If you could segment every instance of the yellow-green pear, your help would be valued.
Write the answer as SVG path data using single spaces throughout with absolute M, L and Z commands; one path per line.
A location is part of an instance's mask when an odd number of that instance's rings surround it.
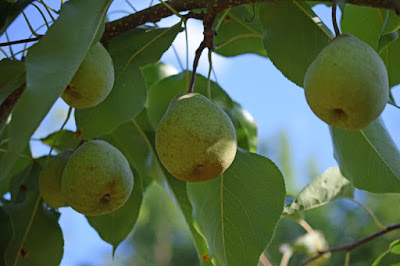
M 104 101 L 111 91 L 114 84 L 114 69 L 112 59 L 108 52 L 101 43 L 97 43 L 90 48 L 74 76 L 67 87 L 63 92 L 61 96 L 66 103 L 72 107 L 79 108 L 87 108 L 95 106 Z
M 44 166 L 39 177 L 39 185 L 40 193 L 45 202 L 50 206 L 54 208 L 69 206 L 67 202 L 66 198 L 61 189 L 62 177 L 63 171 L 74 150 L 70 149 L 61 152 L 56 156 L 50 159 Z
M 388 74 L 384 63 L 378 54 L 368 45 L 350 34 L 343 34 L 332 40 L 318 55 L 309 67 L 306 73 L 304 81 L 304 86 L 306 99 L 313 112 L 321 119 L 330 125 L 346 129 L 355 130 L 364 128 L 379 116 L 383 110 L 388 100 L 389 94 Z
M 217 177 L 223 173 L 231 164 L 235 157 L 237 149 L 237 142 L 235 129 L 230 119 L 226 113 L 211 101 L 202 95 L 197 93 L 188 93 L 186 94 L 178 94 L 171 102 L 158 127 L 155 140 L 156 144 L 156 149 L 161 162 L 168 171 L 174 176 L 185 181 L 195 182 L 209 180 Z
M 110 144 L 102 140 L 92 140 L 85 143 L 76 149 L 65 167 L 62 179 L 62 191 L 66 197 L 69 204 L 73 209 L 83 214 L 90 216 L 96 216 L 112 212 L 123 206 L 128 199 L 133 189 L 133 175 L 131 169 L 127 160 L 119 150 Z

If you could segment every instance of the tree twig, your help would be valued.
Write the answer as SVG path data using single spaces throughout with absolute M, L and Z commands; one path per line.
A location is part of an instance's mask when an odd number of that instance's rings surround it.
M 112 22 L 106 23 L 105 31 L 102 37 L 101 41 L 103 44 L 112 38 L 126 31 L 146 23 L 156 22 L 166 17 L 173 15 L 172 11 L 162 4 L 158 4 Z M 169 6 L 178 12 L 181 12 L 204 8 L 209 5 L 209 0 L 187 0 L 179 1 L 171 0 L 166 2 Z M 229 8 L 245 4 L 253 3 L 272 2 L 277 3 L 287 1 L 285 0 L 234 0 L 236 1 L 228 0 L 214 0 L 212 4 L 213 10 L 217 13 Z M 347 0 L 346 3 L 349 4 L 394 10 L 399 10 L 399 7 L 396 2 L 388 0 Z M 308 0 L 312 2 L 317 1 L 328 3 L 331 3 L 335 0 Z M 298 0 L 301 1 L 305 0 Z
M 29 42 L 38 41 L 40 39 L 41 35 L 37 36 L 39 37 L 25 39 L 14 41 L 7 42 L 3 43 L 0 43 L 0 47 L 1 47 L 17 44 L 25 43 Z
M 303 263 L 303 266 L 320 257 L 324 254 L 327 253 L 340 252 L 344 251 L 348 252 L 364 244 L 389 232 L 400 228 L 400 222 L 399 224 L 395 224 L 387 227 L 383 230 L 381 230 L 373 234 L 350 244 L 345 245 L 321 251 L 319 251 L 317 255 L 309 259 Z

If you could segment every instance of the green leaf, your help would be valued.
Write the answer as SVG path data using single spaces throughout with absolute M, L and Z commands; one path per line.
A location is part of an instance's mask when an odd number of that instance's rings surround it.
M 61 230 L 58 224 L 58 220 L 59 216 L 45 209 L 39 193 L 38 182 L 41 168 L 37 162 L 33 162 L 27 169 L 23 178 L 16 178 L 20 185 L 25 185 L 24 189 L 20 190 L 18 196 L 13 195 L 14 203 L 2 207 L 5 212 L 9 215 L 14 231 L 13 236 L 5 252 L 5 259 L 6 265 L 59 265 L 63 254 L 63 238 Z M 14 186 L 19 188 L 22 186 Z
M 264 46 L 270 59 L 277 68 L 290 80 L 302 88 L 303 80 L 308 67 L 321 50 L 322 50 L 334 36 L 305 2 L 289 1 L 291 2 L 267 3 L 262 3 L 259 14 L 264 33 Z
M 97 31 L 104 22 L 105 14 L 112 0 L 101 0 L 97 1 L 83 0 L 71 0 L 64 5 L 58 18 L 39 42 L 30 48 L 26 60 L 26 88 L 14 108 L 12 119 L 9 125 L 9 134 L 10 138 L 8 148 L 8 152 L 3 155 L 3 159 L 0 166 L 2 170 L 0 174 L 0 180 L 6 176 L 18 155 L 28 143 L 29 139 L 56 100 L 69 83 L 79 66 L 92 43 Z
M 400 16 L 399 16 L 392 10 L 387 10 L 386 18 L 384 26 L 381 34 L 384 35 L 392 33 L 400 29 Z
M 257 151 L 258 141 L 257 125 L 254 120 L 251 114 L 240 105 L 233 101 L 233 107 L 235 119 L 234 119 L 236 131 L 238 142 L 238 146 L 253 153 Z
M 20 61 L 7 59 L 2 59 L 0 62 L 0 104 L 2 104 L 5 99 L 15 90 L 25 83 L 25 68 L 24 64 Z
M 10 191 L 10 183 L 13 177 L 21 172 L 31 163 L 32 163 L 32 157 L 29 146 L 28 145 L 20 155 L 19 153 L 19 155 L 11 169 L 4 179 L 0 181 L 0 195 L 2 195 L 9 191 Z M 1 137 L 1 141 L 5 141 L 8 138 L 8 131 L 6 126 L 6 129 Z M 0 146 L 1 149 L 6 148 L 5 144 L 1 145 Z
M 210 253 L 216 260 L 216 265 L 257 265 L 260 255 L 272 239 L 276 226 L 282 212 L 285 194 L 285 187 L 283 177 L 276 165 L 267 158 L 239 149 L 233 164 L 219 177 L 209 181 L 187 184 L 189 196 L 193 206 L 193 216 L 207 240 Z
M 382 119 L 379 118 L 363 129 L 355 131 L 347 130 L 331 127 L 330 129 L 334 147 L 334 155 L 340 167 L 342 173 L 356 188 L 365 190 L 375 193 L 379 193 L 400 192 L 400 153 L 385 127 Z
M 5 0 L 1 0 L 0 3 L 0 35 L 2 35 L 7 28 L 14 20 L 24 9 L 26 7 L 34 0 L 18 0 L 13 3 L 9 1 Z
M 381 35 L 385 17 L 386 15 L 386 11 L 380 9 L 361 6 L 351 5 L 346 5 L 344 9 L 341 24 L 342 33 L 349 33 L 370 45 L 373 49 L 377 50 L 378 46 L 378 41 Z
M 378 49 L 378 53 L 382 53 L 383 50 L 387 47 L 394 41 L 398 39 L 399 35 L 398 31 L 395 31 L 395 32 L 384 35 L 381 35 L 379 40 Z
M 179 23 L 174 26 L 169 28 L 161 28 L 139 27 L 128 31 L 119 35 L 111 40 L 109 45 L 111 54 L 113 55 L 113 59 L 118 58 L 127 65 L 133 60 L 135 60 L 139 66 L 143 66 L 157 62 L 168 48 L 170 47 L 177 34 L 182 31 L 181 23 Z M 121 68 L 125 66 L 120 63 Z
M 3 209 L 9 214 L 14 230 L 14 235 L 8 247 L 5 252 L 5 259 L 6 265 L 30 265 L 58 265 L 62 259 L 63 253 L 63 247 L 64 243 L 61 229 L 58 224 L 58 218 L 54 214 L 43 208 L 42 202 L 37 194 L 29 193 L 30 194 L 24 202 L 16 204 L 4 206 Z
M 388 71 L 389 79 L 389 83 L 390 87 L 392 87 L 400 83 L 400 75 L 397 73 L 400 73 L 400 38 L 398 38 L 394 41 L 393 41 L 383 49 L 380 55 L 384 62 Z
M 396 254 L 400 255 L 400 240 L 398 240 L 397 243 L 396 243 L 391 247 L 390 252 Z
M 216 48 L 215 52 L 224 56 L 234 56 L 247 53 L 254 53 L 262 56 L 266 56 L 266 52 L 264 48 L 262 40 L 263 36 L 262 29 L 260 22 L 257 18 L 252 18 L 253 14 L 249 12 L 245 5 L 228 9 L 217 17 L 214 23 L 217 34 L 214 41 Z
M 39 185 L 37 181 L 36 175 L 40 175 L 41 168 L 37 161 L 32 160 L 28 166 L 22 171 L 14 176 L 10 182 L 9 190 L 11 194 L 11 202 L 16 203 L 23 202 L 26 198 L 27 193 L 32 192 L 39 192 Z
M 247 115 L 247 111 L 242 108 L 239 104 L 234 102 L 224 90 L 217 85 L 219 84 L 212 82 L 210 83 L 211 97 L 212 101 L 227 113 L 234 125 L 237 132 L 237 140 L 240 147 L 244 149 L 256 149 L 257 141 L 257 129 L 251 116 Z M 164 79 L 155 84 L 149 91 L 146 105 L 148 110 L 149 120 L 153 128 L 157 128 L 159 123 L 167 109 L 171 100 L 178 94 L 186 91 L 186 73 L 183 72 L 177 75 L 171 76 Z M 194 91 L 207 96 L 207 79 L 197 73 Z
M 117 37 L 112 39 L 109 44 L 109 50 L 113 59 L 116 78 L 115 84 L 110 94 L 105 101 L 92 108 L 77 110 L 75 115 L 77 126 L 80 129 L 82 138 L 89 139 L 107 134 L 120 124 L 134 117 L 143 109 L 145 102 L 147 89 L 145 80 L 139 67 L 148 64 L 153 63 L 158 61 L 164 52 L 168 49 L 178 33 L 182 30 L 179 23 L 173 27 L 169 28 L 154 29 L 148 28 L 137 28 L 122 34 Z
M 390 261 L 390 253 L 399 254 L 400 254 L 400 252 L 398 253 L 392 251 L 393 249 L 397 250 L 400 249 L 400 239 L 393 241 L 389 246 L 389 248 L 383 253 L 373 262 L 372 266 L 380 266 L 389 265 L 387 260 L 386 262 L 385 259 L 389 259 Z M 384 263 L 381 263 L 383 259 Z M 400 258 L 396 258 L 399 259 L 400 259 Z
M 154 84 L 163 79 L 169 76 L 173 75 L 178 74 L 178 72 L 176 68 L 171 65 L 160 62 L 156 62 L 156 63 L 148 65 L 145 66 L 141 68 L 142 73 L 145 78 L 147 84 L 147 88 L 150 89 Z
M 50 147 L 54 147 L 55 150 L 59 152 L 64 150 L 67 149 L 75 149 L 81 141 L 75 137 L 75 132 L 67 130 L 63 130 L 61 131 L 57 131 L 51 134 L 44 138 L 40 139 L 42 142 Z
M 300 211 L 308 210 L 314 208 L 321 206 L 334 200 L 343 197 L 353 197 L 354 189 L 350 182 L 340 173 L 339 167 L 332 167 L 327 169 L 324 173 L 317 177 L 300 192 L 295 199 L 291 203 L 286 205 L 283 212 L 285 214 L 291 214 Z
M 194 227 L 192 217 L 192 207 L 189 201 L 186 191 L 186 183 L 173 177 L 161 166 L 154 148 L 154 139 L 155 135 L 147 119 L 146 112 L 134 119 L 121 125 L 110 134 L 117 147 L 122 151 L 129 161 L 139 173 L 140 176 L 154 179 L 165 187 L 175 201 L 182 212 L 192 234 L 195 245 L 201 261 L 201 265 L 206 266 L 211 266 L 208 254 L 207 246 L 204 240 Z
M 0 208 L 0 265 L 4 265 L 5 263 L 4 259 L 5 251 L 14 234 L 14 230 L 12 226 L 11 220 L 7 212 Z
M 390 88 L 400 83 L 400 75 L 398 75 L 400 68 L 400 41 L 394 25 L 396 24 L 391 17 L 390 12 L 388 20 L 391 25 L 385 26 L 385 19 L 387 11 L 381 9 L 352 5 L 346 5 L 341 23 L 341 26 L 343 33 L 349 33 L 365 42 L 378 51 L 385 64 L 388 71 Z
M 102 239 L 113 246 L 114 253 L 118 246 L 128 235 L 132 230 L 138 218 L 139 212 L 143 197 L 143 189 L 140 175 L 135 174 L 134 179 L 134 187 L 131 195 L 126 203 L 122 207 L 111 213 L 103 215 L 97 216 L 86 216 L 89 223 L 98 233 Z
M 103 102 L 96 106 L 91 108 L 75 110 L 75 115 L 76 123 L 83 139 L 90 139 L 104 135 L 110 132 L 120 124 L 134 117 L 143 109 L 145 102 L 147 89 L 145 80 L 136 61 L 131 61 L 123 70 L 119 64 L 121 61 L 115 60 L 112 53 L 116 74 L 116 78 L 114 86 L 110 94 Z

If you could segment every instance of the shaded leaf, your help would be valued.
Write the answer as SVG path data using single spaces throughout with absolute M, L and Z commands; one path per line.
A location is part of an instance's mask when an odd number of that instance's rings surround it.
M 381 36 L 379 40 L 378 47 L 378 53 L 382 53 L 383 50 L 387 47 L 394 41 L 398 39 L 399 35 L 398 31 L 395 31 L 395 32 L 384 35 L 381 35 Z
M 183 29 L 179 23 L 174 26 L 169 28 L 160 28 L 140 27 L 132 29 L 119 35 L 111 40 L 109 45 L 110 51 L 114 58 L 119 58 L 123 64 L 118 64 L 123 68 L 131 62 L 129 61 L 135 60 L 139 66 L 143 66 L 157 62 L 168 48 L 170 47 L 177 34 Z
M 329 202 L 338 198 L 345 197 L 353 198 L 354 189 L 350 182 L 346 178 L 341 175 L 339 167 L 332 167 L 327 169 L 324 173 L 317 177 L 301 191 L 293 201 L 285 206 L 283 213 L 286 214 L 291 214 L 300 211 L 308 210 L 314 208 L 321 206 Z
M 148 65 L 145 66 L 141 68 L 142 73 L 145 78 L 147 84 L 147 88 L 150 89 L 150 87 L 159 81 L 169 76 L 178 74 L 178 72 L 176 68 L 171 65 L 160 62 L 156 62 L 156 63 Z
M 254 149 L 257 144 L 257 131 L 256 126 L 253 122 L 251 116 L 247 115 L 245 110 L 237 103 L 232 100 L 227 93 L 214 82 L 211 82 L 210 86 L 211 94 L 211 98 L 213 102 L 226 112 L 231 119 L 237 132 L 237 140 L 240 147 L 246 149 Z M 159 123 L 167 109 L 171 100 L 178 94 L 186 91 L 186 73 L 183 72 L 177 75 L 171 76 L 164 79 L 157 83 L 149 90 L 148 97 L 146 104 L 150 123 L 156 129 Z M 200 93 L 207 96 L 207 79 L 197 73 L 194 92 Z
M 289 1 L 291 2 L 265 3 L 261 5 L 259 14 L 261 23 L 264 31 L 264 46 L 267 52 L 268 56 L 276 67 L 290 80 L 302 88 L 303 80 L 308 67 L 321 50 L 322 50 L 334 36 L 305 2 Z
M 107 134 L 120 124 L 134 117 L 143 109 L 145 103 L 147 87 L 139 67 L 136 63 L 136 60 L 131 62 L 122 70 L 118 63 L 122 63 L 119 61 L 114 59 L 116 78 L 114 86 L 111 92 L 107 98 L 97 106 L 91 108 L 75 110 L 75 116 L 76 124 L 80 131 L 82 139 L 92 139 L 92 138 Z
M 14 235 L 8 247 L 5 252 L 5 259 L 6 265 L 58 265 L 62 259 L 63 253 L 63 237 L 61 229 L 58 224 L 58 218 L 54 214 L 43 208 L 42 202 L 37 194 L 31 192 L 24 202 L 2 207 L 9 214 L 14 230 Z
M 34 0 L 18 0 L 14 2 L 13 3 L 7 0 L 1 0 L 0 3 L 0 35 L 2 35 L 7 28 L 14 20 L 24 9 L 26 7 Z
M 26 146 L 24 150 L 18 157 L 15 162 L 8 174 L 0 183 L 0 195 L 2 195 L 9 191 L 10 191 L 10 182 L 13 177 L 21 172 L 31 163 L 32 163 L 32 157 L 29 146 Z M 5 141 L 5 143 L 7 143 L 6 139 L 8 138 L 8 131 L 6 126 L 6 129 L 1 137 L 1 141 Z M 6 149 L 6 144 L 2 144 L 4 145 L 0 145 L 0 147 Z
M 214 22 L 214 27 L 216 28 L 217 34 L 214 41 L 216 46 L 215 52 L 224 56 L 234 56 L 247 53 L 254 53 L 262 56 L 266 56 L 266 52 L 263 45 L 262 39 L 263 37 L 262 28 L 259 20 L 253 17 L 253 14 L 249 12 L 245 5 L 240 6 L 228 9 L 224 12 L 221 12 Z
M 0 265 L 5 265 L 4 256 L 5 251 L 11 240 L 13 236 L 14 232 L 12 225 L 11 220 L 8 214 L 0 206 Z
M 399 16 L 392 10 L 387 10 L 386 18 L 384 26 L 381 34 L 384 35 L 392 33 L 400 29 L 400 16 Z
M 330 127 L 334 148 L 334 155 L 340 167 L 342 173 L 356 188 L 366 190 L 370 192 L 379 193 L 400 192 L 400 153 L 385 127 L 382 119 L 379 118 L 363 129 L 354 131 Z
M 233 102 L 233 107 L 235 118 L 234 120 L 238 142 L 238 146 L 242 148 L 251 152 L 256 152 L 258 144 L 258 132 L 257 134 L 258 129 L 253 117 L 249 112 L 236 102 Z
M 168 49 L 178 33 L 182 30 L 180 24 L 170 28 L 135 28 L 112 39 L 109 44 L 109 50 L 113 60 L 114 64 L 116 79 L 115 84 L 110 94 L 105 101 L 92 108 L 77 110 L 75 113 L 77 127 L 81 130 L 82 138 L 88 139 L 107 134 L 120 124 L 134 117 L 143 109 L 145 102 L 147 89 L 145 80 L 139 67 L 148 64 L 153 63 L 158 61 L 164 52 Z
M 142 186 L 141 177 L 137 173 L 134 177 L 134 185 L 133 190 L 127 202 L 121 207 L 115 211 L 111 213 L 103 215 L 97 216 L 86 216 L 89 223 L 98 233 L 102 239 L 113 246 L 114 253 L 118 246 L 129 234 L 133 229 L 133 228 L 136 223 L 138 216 L 143 197 L 143 190 Z
M 341 24 L 342 33 L 349 33 L 368 44 L 374 49 L 377 50 L 378 46 L 378 41 L 381 35 L 384 23 L 384 19 L 386 15 L 386 11 L 380 9 L 368 7 L 352 5 L 346 5 L 344 9 Z
M 112 0 L 101 0 L 97 1 L 83 0 L 71 0 L 63 5 L 60 15 L 54 24 L 50 27 L 45 36 L 42 37 L 39 42 L 31 47 L 26 58 L 26 88 L 14 108 L 12 119 L 9 125 L 9 133 L 10 139 L 8 147 L 8 152 L 3 155 L 0 167 L 2 170 L 0 174 L 0 180 L 6 176 L 14 163 L 18 155 L 28 143 L 29 139 L 56 100 L 70 81 L 78 68 L 95 37 L 96 33 L 104 21 L 106 12 Z
M 341 23 L 341 26 L 343 33 L 349 33 L 365 42 L 378 51 L 385 64 L 388 71 L 390 88 L 400 83 L 400 75 L 398 75 L 400 68 L 400 41 L 398 37 L 398 33 L 394 31 L 392 26 L 388 26 L 389 30 L 385 30 L 385 24 L 386 10 L 374 8 L 352 5 L 346 5 Z
M 394 41 L 393 41 L 383 49 L 380 55 L 384 62 L 386 66 L 388 72 L 389 78 L 389 83 L 390 87 L 392 87 L 400 83 L 400 75 L 398 74 L 400 71 L 400 38 L 398 38 Z
M 25 81 L 25 68 L 24 64 L 20 61 L 7 59 L 2 59 L 0 62 L 0 104 L 2 104 L 5 99 L 15 90 L 21 86 Z
M 372 266 L 380 266 L 389 265 L 390 261 L 395 262 L 393 259 L 394 255 L 390 254 L 391 253 L 399 255 L 400 253 L 400 252 L 396 253 L 396 251 L 396 250 L 400 250 L 400 239 L 393 241 L 389 246 L 389 248 L 383 253 L 373 262 Z M 397 262 L 400 258 L 398 255 L 397 257 Z M 395 252 L 393 252 L 393 248 L 395 251 Z
M 42 142 L 50 147 L 54 147 L 54 148 L 57 152 L 62 151 L 66 149 L 75 149 L 81 141 L 75 137 L 75 132 L 67 130 L 63 130 L 61 131 L 57 131 L 51 134 L 44 138 L 40 139 Z
M 211 256 L 215 258 L 217 265 L 256 265 L 262 252 L 272 239 L 276 226 L 282 212 L 285 194 L 285 187 L 283 177 L 276 165 L 267 158 L 239 149 L 235 159 L 231 166 L 219 177 L 209 181 L 187 184 L 189 197 L 193 206 L 193 216 L 207 240 Z
M 13 203 L 2 207 L 5 212 L 9 215 L 14 231 L 13 236 L 5 252 L 5 259 L 6 265 L 59 265 L 63 254 L 63 238 L 61 230 L 58 224 L 59 215 L 46 210 L 39 194 L 39 188 L 38 181 L 41 169 L 37 162 L 33 162 L 26 170 L 23 176 L 15 178 L 13 182 L 26 185 L 26 189 L 18 190 L 18 194 L 13 194 Z

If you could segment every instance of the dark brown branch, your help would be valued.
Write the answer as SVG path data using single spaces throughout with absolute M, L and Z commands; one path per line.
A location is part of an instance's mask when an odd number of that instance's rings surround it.
M 12 45 L 17 44 L 25 43 L 30 42 L 37 41 L 43 36 L 39 35 L 39 37 L 32 38 L 19 40 L 15 41 L 8 42 L 2 43 L 0 43 L 0 47 Z
M 106 24 L 105 31 L 100 42 L 105 43 L 110 39 L 128 30 L 149 22 L 156 22 L 166 17 L 173 15 L 172 11 L 162 4 L 159 4 L 114 21 Z M 210 0 L 171 0 L 167 2 L 172 8 L 178 12 L 188 11 L 208 7 Z M 283 2 L 287 0 L 234 0 L 236 1 L 228 0 L 214 0 L 212 3 L 212 8 L 215 13 L 218 13 L 225 9 L 245 4 L 267 2 Z M 388 9 L 398 11 L 400 8 L 395 1 L 389 0 L 346 0 L 346 4 L 351 4 L 370 7 Z M 308 0 L 311 1 L 332 2 L 334 0 Z
M 383 230 L 381 230 L 371 235 L 357 241 L 353 243 L 346 245 L 321 251 L 319 251 L 317 255 L 304 262 L 303 265 L 307 265 L 310 262 L 320 257 L 326 253 L 340 252 L 345 251 L 349 252 L 358 247 L 364 244 L 389 232 L 400 228 L 400 222 L 399 224 L 395 224 L 387 227 Z

